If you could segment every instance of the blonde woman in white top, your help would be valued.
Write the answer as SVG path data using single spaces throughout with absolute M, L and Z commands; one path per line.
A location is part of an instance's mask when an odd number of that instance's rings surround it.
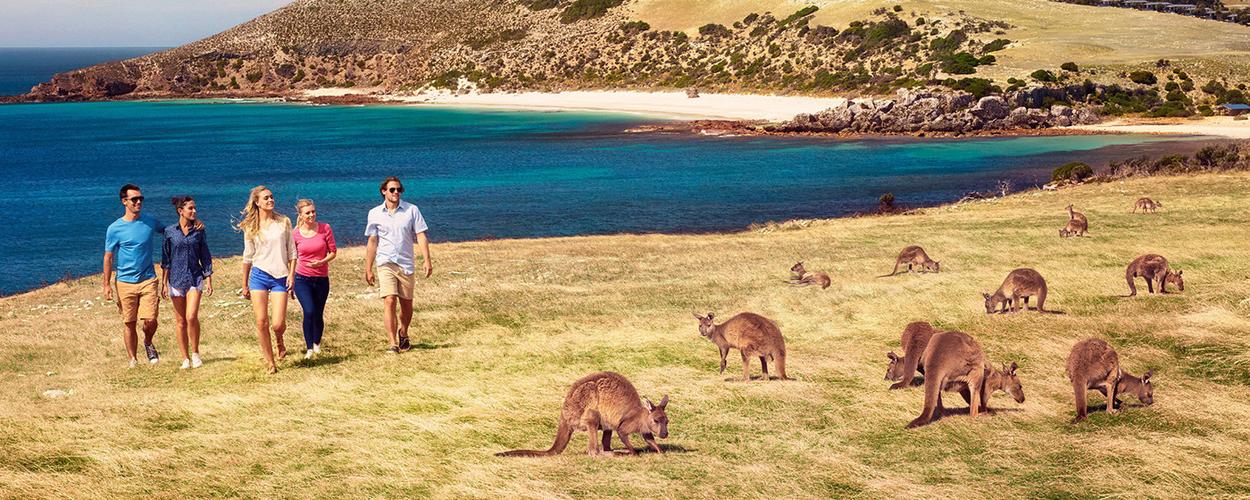
M 243 273 L 243 298 L 251 300 L 255 316 L 260 348 L 270 374 L 277 372 L 270 336 L 271 328 L 276 341 L 279 359 L 284 358 L 286 353 L 284 338 L 289 292 L 293 286 L 297 254 L 290 219 L 274 211 L 275 201 L 272 192 L 264 186 L 257 186 L 251 190 L 247 204 L 240 214 L 244 217 L 236 228 L 244 234 Z M 274 309 L 270 315 L 270 304 Z

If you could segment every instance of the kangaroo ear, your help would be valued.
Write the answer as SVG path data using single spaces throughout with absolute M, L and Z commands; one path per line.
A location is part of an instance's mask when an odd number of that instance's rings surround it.
M 1017 362 L 1013 361 L 1010 366 L 1010 368 L 1009 373 L 1014 375 L 1018 367 Z
M 1183 271 L 1179 270 L 1176 273 L 1177 276 L 1179 276 L 1183 275 Z
M 654 406 L 650 400 L 648 399 L 650 398 L 644 398 L 644 400 L 645 406 L 648 411 L 654 411 Z
M 891 351 L 887 353 L 887 357 L 891 360 L 897 361 L 900 358 L 892 351 Z
M 986 299 L 990 299 L 991 297 L 991 295 L 987 293 L 983 292 L 982 293 L 983 297 Z
M 1145 383 L 1149 381 L 1153 374 L 1153 370 L 1148 370 L 1142 377 L 1142 382 Z
M 661 409 L 665 409 L 669 401 L 669 397 L 666 393 L 662 398 L 662 399 L 658 406 Z
M 709 312 L 707 315 L 707 319 L 711 320 L 714 319 L 714 314 L 713 312 Z

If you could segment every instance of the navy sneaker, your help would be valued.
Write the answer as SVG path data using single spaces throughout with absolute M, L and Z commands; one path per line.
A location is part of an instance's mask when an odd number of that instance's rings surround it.
M 156 348 L 151 344 L 145 345 L 146 354 L 150 364 L 156 364 L 159 360 L 159 354 Z
M 399 349 L 402 351 L 407 351 L 411 349 L 411 345 L 410 342 L 409 337 L 405 336 L 400 336 L 399 339 Z

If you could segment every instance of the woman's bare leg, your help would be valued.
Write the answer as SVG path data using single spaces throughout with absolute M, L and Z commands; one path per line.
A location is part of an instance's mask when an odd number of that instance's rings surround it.
M 198 355 L 201 332 L 200 327 L 200 323 L 198 315 L 202 296 L 198 290 L 188 290 L 185 303 L 185 319 L 187 323 L 187 329 L 189 344 L 189 351 Z
M 258 336 L 258 341 L 264 362 L 266 363 L 269 373 L 276 373 L 277 369 L 274 359 L 273 348 L 271 343 L 269 329 L 270 323 L 268 307 L 269 292 L 261 290 L 254 290 L 250 293 L 255 316 Z
M 287 292 L 273 292 L 271 304 L 273 308 L 273 313 L 271 317 L 272 328 L 276 341 L 279 359 L 284 359 L 287 353 L 284 341 L 284 336 L 286 329 L 286 314 L 288 305 L 289 295 Z
M 182 355 L 182 359 L 186 360 L 190 357 L 188 349 L 188 329 L 187 308 L 188 302 L 187 297 L 176 297 L 170 296 L 172 307 L 175 316 L 176 336 Z

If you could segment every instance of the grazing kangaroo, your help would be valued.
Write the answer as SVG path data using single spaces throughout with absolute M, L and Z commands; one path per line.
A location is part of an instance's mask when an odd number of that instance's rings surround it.
M 1136 213 L 1137 209 L 1142 209 L 1143 213 L 1156 213 L 1157 209 L 1163 206 L 1161 202 L 1157 202 L 1147 197 L 1143 197 L 1138 199 L 1135 204 L 1132 213 Z
M 1130 291 L 1130 296 L 1135 296 L 1137 292 L 1135 281 L 1137 277 L 1145 278 L 1149 293 L 1155 293 L 1155 288 L 1159 288 L 1157 293 L 1166 294 L 1166 285 L 1170 283 L 1176 285 L 1178 291 L 1184 291 L 1183 271 L 1170 269 L 1167 259 L 1157 254 L 1146 254 L 1138 257 L 1131 262 L 1126 269 L 1125 275 Z
M 806 272 L 803 262 L 800 261 L 791 268 L 792 276 L 790 283 L 796 285 L 818 285 L 823 289 L 827 289 L 831 284 L 831 280 L 827 274 L 823 272 Z
M 971 336 L 959 331 L 946 331 L 934 334 L 924 352 L 922 362 L 926 368 L 925 381 L 925 399 L 924 408 L 921 415 L 908 424 L 907 429 L 930 424 L 935 416 L 939 416 L 943 408 L 941 397 L 943 391 L 958 392 L 969 405 L 969 414 L 974 417 L 987 410 L 990 394 L 1000 390 L 1007 392 L 1020 404 L 1026 400 L 1016 371 L 1018 367 L 1016 363 L 996 368 L 986 362 L 980 346 Z
M 1029 297 L 1037 296 L 1037 312 L 1045 312 L 1044 305 L 1048 290 L 1044 278 L 1035 270 L 1028 268 L 1019 268 L 1010 272 L 998 290 L 992 295 L 984 292 L 986 314 L 1000 312 L 1027 310 Z
M 918 267 L 924 271 L 921 272 L 940 272 L 940 262 L 932 260 L 920 246 L 912 245 L 904 248 L 897 257 L 895 265 L 891 273 L 878 277 L 887 277 L 896 275 L 900 266 L 906 264 L 907 268 L 907 272 L 914 272 L 914 267 Z
M 1086 221 L 1078 219 L 1070 219 L 1065 226 L 1065 227 L 1059 230 L 1059 234 L 1061 237 L 1084 236 L 1087 230 L 1088 226 Z
M 1133 394 L 1144 404 L 1149 405 L 1153 404 L 1153 388 L 1150 381 L 1153 372 L 1148 371 L 1140 378 L 1131 375 L 1121 369 L 1117 353 L 1103 340 L 1092 338 L 1078 342 L 1074 345 L 1067 360 L 1066 371 L 1073 386 L 1076 409 L 1076 415 L 1072 423 L 1077 423 L 1087 418 L 1087 390 L 1097 390 L 1106 397 L 1106 413 L 1115 413 L 1119 394 L 1127 393 Z
M 495 454 L 506 457 L 525 457 L 552 456 L 562 453 L 569 442 L 574 431 L 586 431 L 589 435 L 588 454 L 592 456 L 612 454 L 610 442 L 613 431 L 617 432 L 625 448 L 623 452 L 629 454 L 636 453 L 629 440 L 629 434 L 639 433 L 650 447 L 658 453 L 663 453 L 654 437 L 668 438 L 666 407 L 669 396 L 664 396 L 657 406 L 646 400 L 640 401 L 639 395 L 633 385 L 622 375 L 611 372 L 599 372 L 584 377 L 573 383 L 565 398 L 558 422 L 558 429 L 554 444 L 547 450 L 514 450 Z M 599 440 L 599 430 L 603 430 L 602 441 Z
M 711 341 L 720 349 L 720 373 L 724 373 L 727 363 L 726 358 L 730 348 L 738 348 L 742 356 L 743 380 L 749 381 L 749 358 L 758 356 L 765 380 L 769 380 L 767 360 L 771 358 L 775 363 L 780 379 L 787 380 L 785 369 L 785 358 L 786 354 L 783 337 L 779 329 L 773 321 L 754 313 L 741 313 L 718 325 L 714 324 L 714 314 L 709 312 L 705 318 L 694 313 L 695 318 L 699 320 L 699 330 L 702 335 Z
M 900 357 L 891 351 L 886 356 L 891 360 L 884 380 L 898 381 L 890 386 L 891 390 L 903 388 L 910 385 L 916 372 L 924 373 L 924 368 L 920 363 L 923 353 L 931 338 L 937 332 L 928 322 L 912 322 L 906 326 L 901 335 L 900 342 L 904 354 Z

